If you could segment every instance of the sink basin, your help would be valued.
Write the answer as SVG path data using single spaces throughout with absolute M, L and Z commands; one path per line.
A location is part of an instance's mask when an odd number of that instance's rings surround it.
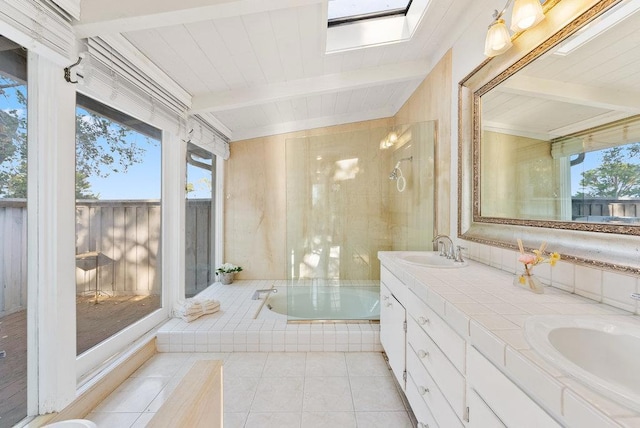
M 525 323 L 525 336 L 531 347 L 559 369 L 606 396 L 637 411 L 640 411 L 640 370 L 638 370 L 638 357 L 640 353 L 640 324 L 627 321 L 609 320 L 605 318 L 550 315 L 529 317 Z
M 408 264 L 434 268 L 459 268 L 467 266 L 468 262 L 456 262 L 453 260 L 439 255 L 439 253 L 434 251 L 425 251 L 423 252 L 405 252 L 401 253 L 397 256 L 400 261 Z

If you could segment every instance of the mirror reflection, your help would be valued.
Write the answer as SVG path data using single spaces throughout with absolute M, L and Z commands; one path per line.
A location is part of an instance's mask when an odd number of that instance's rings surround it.
M 640 225 L 640 51 L 637 47 L 640 41 L 640 0 L 624 2 L 597 18 L 568 39 L 481 96 L 480 183 L 480 216 L 512 219 Z

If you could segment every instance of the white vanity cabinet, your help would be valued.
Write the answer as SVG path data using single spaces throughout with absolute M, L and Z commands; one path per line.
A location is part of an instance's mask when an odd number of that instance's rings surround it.
M 381 302 L 380 331 L 381 343 L 387 354 L 392 371 L 402 386 L 408 401 L 421 426 L 449 428 L 464 428 L 462 420 L 466 411 L 464 367 L 465 363 L 465 342 L 446 322 L 415 295 L 395 276 L 383 266 L 381 270 Z
M 524 428 L 558 428 L 562 427 L 552 417 L 539 406 L 524 392 L 478 351 L 473 347 L 469 347 L 468 356 L 468 377 L 470 389 L 478 394 L 477 400 L 469 402 L 469 427 L 487 427 L 502 426 Z

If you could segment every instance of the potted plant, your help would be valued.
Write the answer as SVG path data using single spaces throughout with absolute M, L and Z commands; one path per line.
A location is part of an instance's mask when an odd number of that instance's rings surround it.
M 233 283 L 235 273 L 243 270 L 242 267 L 235 265 L 231 263 L 224 263 L 216 269 L 216 275 L 218 275 L 221 283 L 227 285 Z

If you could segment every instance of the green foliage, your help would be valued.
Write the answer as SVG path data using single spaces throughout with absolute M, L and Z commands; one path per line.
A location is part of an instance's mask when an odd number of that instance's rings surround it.
M 7 198 L 26 198 L 27 191 L 26 174 L 27 167 L 26 128 L 26 118 L 24 114 L 20 114 L 19 109 L 11 109 L 9 110 L 0 110 L 0 196 Z M 26 110 L 26 98 L 20 89 L 17 89 L 15 93 L 17 99 L 20 105 Z M 7 78 L 4 77 L 2 95 L 7 96 L 4 89 L 14 86 Z
M 640 197 L 640 164 L 637 163 L 640 155 L 640 143 L 635 143 L 630 145 L 614 147 L 603 151 L 602 162 L 600 166 L 583 172 L 580 183 L 586 190 L 585 194 L 591 197 L 604 197 L 617 199 L 624 197 Z
M 100 194 L 95 194 L 91 192 L 91 184 L 87 180 L 87 178 L 82 172 L 76 171 L 76 181 L 75 179 L 76 187 L 76 199 L 92 199 L 96 200 L 99 199 Z
M 90 112 L 79 110 L 76 116 L 76 199 L 96 199 L 100 196 L 91 191 L 90 177 L 106 177 L 113 173 L 124 173 L 131 166 L 142 161 L 145 150 L 138 138 L 132 138 L 135 132 L 104 117 Z M 22 114 L 17 109 L 0 111 L 0 198 L 27 198 L 27 155 L 26 114 Z M 26 110 L 26 98 L 20 86 L 8 84 L 1 87 L 16 87 L 15 97 L 24 112 Z M 144 143 L 155 144 L 151 139 L 145 137 Z M 0 95 L 9 98 L 8 94 L 3 90 Z
M 96 176 L 105 178 L 111 173 L 126 173 L 129 167 L 139 162 L 146 150 L 138 144 L 135 138 L 129 138 L 135 133 L 131 130 L 115 123 L 109 119 L 91 112 L 86 112 L 76 115 L 76 170 L 86 177 Z M 151 142 L 147 137 L 146 141 Z

